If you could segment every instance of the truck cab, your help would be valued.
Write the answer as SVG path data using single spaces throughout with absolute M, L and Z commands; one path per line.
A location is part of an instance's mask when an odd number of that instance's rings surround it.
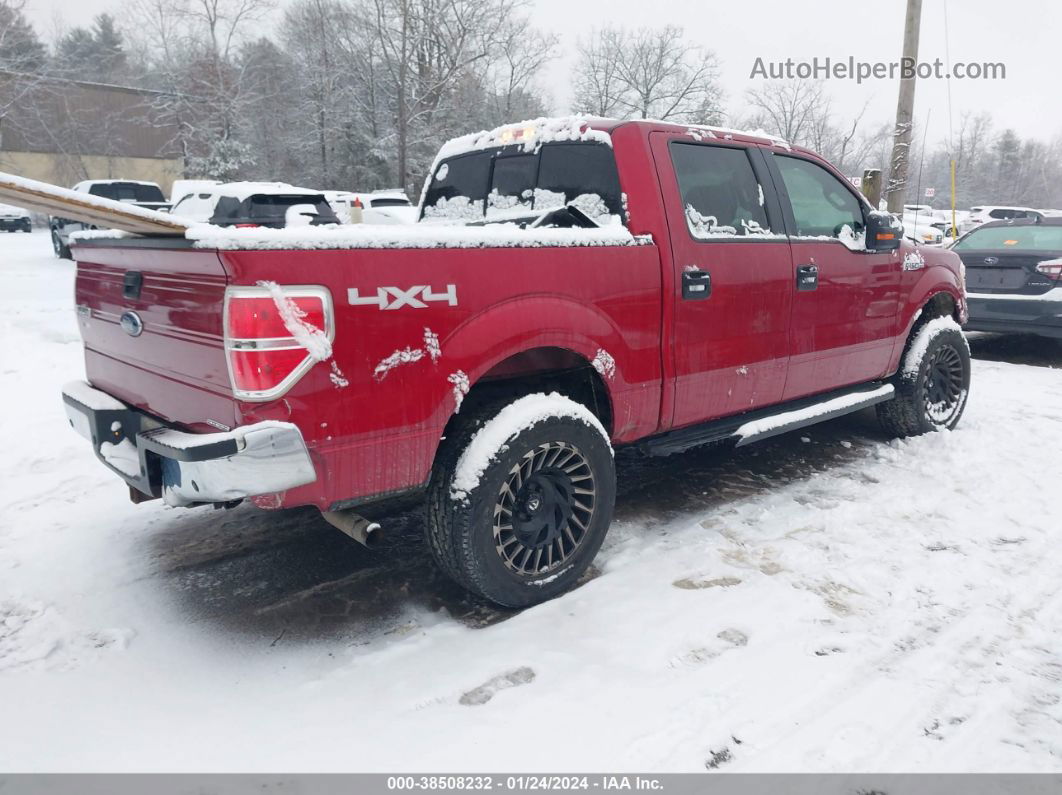
M 956 426 L 967 402 L 970 355 L 958 324 L 967 320 L 960 261 L 953 252 L 914 246 L 894 217 L 874 210 L 838 171 L 815 154 L 772 137 L 712 127 L 572 118 L 521 123 L 456 139 L 443 146 L 428 173 L 416 225 L 349 225 L 290 229 L 193 227 L 179 240 L 77 240 L 77 299 L 88 378 L 64 391 L 71 422 L 138 500 L 161 498 L 179 507 L 250 499 L 265 509 L 315 504 L 331 524 L 369 544 L 394 501 L 422 500 L 427 508 L 426 541 L 442 569 L 470 590 L 503 605 L 522 606 L 556 596 L 579 580 L 607 532 L 616 495 L 613 450 L 630 445 L 649 455 L 667 455 L 707 443 L 739 446 L 872 405 L 889 435 L 908 436 Z

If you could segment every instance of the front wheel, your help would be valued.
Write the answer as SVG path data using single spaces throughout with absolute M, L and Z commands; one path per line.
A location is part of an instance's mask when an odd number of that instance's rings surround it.
M 553 598 L 575 585 L 597 554 L 611 521 L 615 497 L 615 472 L 612 450 L 603 426 L 586 407 L 556 393 L 523 397 L 505 406 L 495 405 L 464 421 L 461 428 L 447 439 L 437 461 L 429 488 L 428 542 L 438 566 L 464 587 L 504 607 L 525 607 Z
M 879 421 L 886 432 L 895 437 L 915 436 L 937 430 L 949 430 L 956 427 L 963 413 L 969 394 L 971 370 L 970 350 L 962 330 L 952 318 L 946 316 L 931 319 L 915 331 L 908 345 L 894 382 L 896 393 L 892 400 L 878 405 L 877 410 Z
M 54 229 L 51 232 L 51 238 L 53 247 L 56 257 L 63 259 L 71 259 L 71 252 L 69 246 L 63 243 L 58 231 Z

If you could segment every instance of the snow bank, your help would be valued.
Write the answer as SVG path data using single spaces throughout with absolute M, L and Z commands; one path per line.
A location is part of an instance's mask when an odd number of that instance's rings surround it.
M 478 486 L 483 473 L 498 453 L 507 449 L 508 442 L 521 432 L 546 419 L 557 417 L 570 417 L 581 421 L 599 432 L 611 449 L 608 433 L 597 418 L 585 407 L 558 393 L 539 393 L 520 398 L 504 408 L 475 434 L 458 460 L 450 495 L 455 500 L 463 500 Z
M 299 250 L 326 249 L 375 249 L 496 248 L 652 245 L 651 236 L 634 236 L 620 225 L 593 229 L 536 228 L 523 230 L 511 223 L 476 227 L 431 225 L 425 224 L 378 226 L 365 225 L 321 226 L 276 229 L 262 228 L 231 228 L 201 224 L 191 227 L 185 235 L 200 248 L 233 250 L 242 249 L 276 249 Z

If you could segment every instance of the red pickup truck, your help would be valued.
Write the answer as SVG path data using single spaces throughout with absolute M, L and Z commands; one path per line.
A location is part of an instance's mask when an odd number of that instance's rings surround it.
M 595 555 L 610 524 L 615 496 L 613 446 L 634 445 L 654 456 L 712 443 L 741 445 L 876 404 L 885 431 L 901 437 L 957 425 L 971 380 L 969 352 L 959 327 L 967 318 L 960 259 L 948 251 L 912 245 L 891 216 L 873 210 L 844 177 L 815 154 L 766 136 L 646 121 L 616 122 L 576 118 L 530 122 L 451 141 L 440 153 L 424 186 L 419 223 L 406 227 L 192 228 L 181 238 L 77 239 L 76 307 L 84 340 L 87 380 L 63 388 L 68 415 L 102 461 L 129 484 L 134 502 L 162 497 L 170 505 L 230 504 L 248 497 L 263 508 L 317 505 L 332 524 L 368 544 L 380 529 L 369 519 L 397 499 L 427 498 L 427 540 L 439 565 L 464 586 L 501 605 L 524 606 L 550 598 L 573 586 Z

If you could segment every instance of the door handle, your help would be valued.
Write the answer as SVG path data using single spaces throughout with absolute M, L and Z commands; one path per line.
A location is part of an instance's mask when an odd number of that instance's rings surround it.
M 796 287 L 798 291 L 812 291 L 817 289 L 818 283 L 818 276 L 819 270 L 817 265 L 810 264 L 796 266 Z
M 711 277 L 709 272 L 692 267 L 682 273 L 682 300 L 705 300 L 711 296 Z

